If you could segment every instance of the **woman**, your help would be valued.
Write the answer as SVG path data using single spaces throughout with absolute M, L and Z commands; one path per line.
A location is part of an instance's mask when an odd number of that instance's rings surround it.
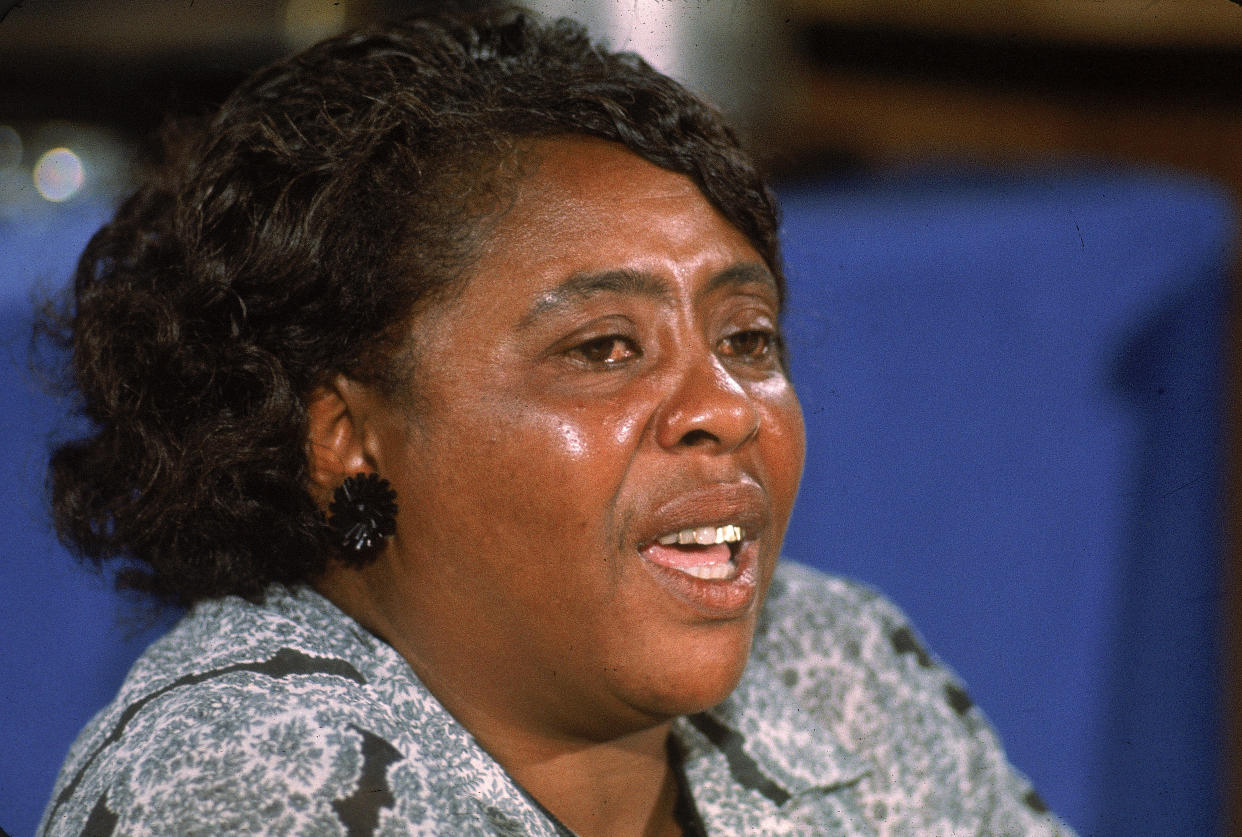
M 254 76 L 201 131 L 176 142 L 168 165 L 91 241 L 78 270 L 70 326 L 77 383 L 96 435 L 61 447 L 52 458 L 53 500 L 60 532 L 90 559 L 134 558 L 126 582 L 191 607 L 180 625 L 139 659 L 118 696 L 75 742 L 44 819 L 45 834 L 207 833 L 640 835 L 747 834 L 1058 834 L 1059 826 L 1007 763 L 987 725 L 887 603 L 856 586 L 776 561 L 801 470 L 801 415 L 785 369 L 778 324 L 783 288 L 773 201 L 751 163 L 715 113 L 635 57 L 602 51 L 569 22 L 544 26 L 514 11 L 414 21 L 333 39 Z

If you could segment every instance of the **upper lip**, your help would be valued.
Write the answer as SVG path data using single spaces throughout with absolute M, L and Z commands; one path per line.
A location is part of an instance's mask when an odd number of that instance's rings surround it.
M 701 485 L 680 493 L 660 503 L 650 512 L 640 516 L 637 545 L 640 549 L 656 541 L 660 536 L 685 529 L 706 526 L 741 525 L 746 540 L 753 540 L 766 525 L 770 516 L 768 498 L 763 488 L 749 478 L 738 481 Z

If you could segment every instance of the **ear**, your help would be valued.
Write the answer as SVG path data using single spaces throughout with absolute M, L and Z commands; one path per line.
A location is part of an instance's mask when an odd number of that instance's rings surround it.
M 347 477 L 374 469 L 368 458 L 364 436 L 366 400 L 358 384 L 339 374 L 330 382 L 313 390 L 308 398 L 306 450 L 308 459 L 311 496 L 325 509 L 334 491 Z

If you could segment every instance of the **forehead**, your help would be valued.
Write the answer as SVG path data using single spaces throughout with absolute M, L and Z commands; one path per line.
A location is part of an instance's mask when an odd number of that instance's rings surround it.
M 506 207 L 490 224 L 473 272 L 476 279 L 517 273 L 526 278 L 559 281 L 572 272 L 623 268 L 668 276 L 713 267 L 718 271 L 740 261 L 764 263 L 747 238 L 718 212 L 689 178 L 648 162 L 617 143 L 581 136 L 563 136 L 531 142 L 521 150 L 521 158 Z
M 693 182 L 682 174 L 661 168 L 639 156 L 621 144 L 592 137 L 577 135 L 563 135 L 531 142 L 525 148 L 525 173 L 516 190 L 518 201 L 526 211 L 537 211 L 542 206 L 550 208 L 549 202 L 564 206 L 591 207 L 601 202 L 610 204 L 631 199 L 679 201 L 692 200 L 708 203 Z

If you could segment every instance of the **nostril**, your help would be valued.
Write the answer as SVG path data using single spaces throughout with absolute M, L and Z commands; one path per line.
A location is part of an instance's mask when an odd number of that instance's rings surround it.
M 700 428 L 696 428 L 684 434 L 681 440 L 681 444 L 691 446 L 701 444 L 714 443 L 719 441 L 715 435 L 704 429 Z
M 686 451 L 722 453 L 730 452 L 743 445 L 757 433 L 762 415 L 756 397 L 725 369 L 719 361 L 713 358 L 712 364 L 687 365 L 670 390 L 657 416 L 658 440 L 660 445 L 669 449 L 679 448 Z

